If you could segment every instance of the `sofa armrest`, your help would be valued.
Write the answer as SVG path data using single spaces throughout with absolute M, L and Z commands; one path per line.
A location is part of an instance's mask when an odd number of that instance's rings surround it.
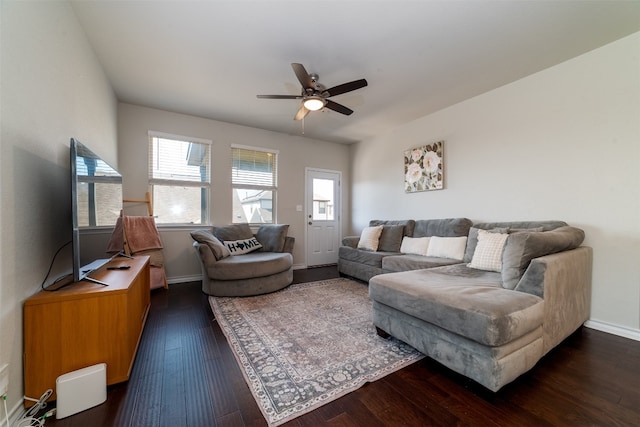
M 210 247 L 205 244 L 201 244 L 197 242 L 193 242 L 193 246 L 195 250 L 198 255 L 202 265 L 206 269 L 213 266 L 217 261 Z
M 344 236 L 342 240 L 342 245 L 354 248 L 357 248 L 359 242 L 360 236 Z
M 577 329 L 590 317 L 592 271 L 592 247 L 582 246 L 575 249 L 533 259 L 518 284 L 515 290 L 541 296 L 544 300 L 543 341 L 543 350 L 545 354 Z

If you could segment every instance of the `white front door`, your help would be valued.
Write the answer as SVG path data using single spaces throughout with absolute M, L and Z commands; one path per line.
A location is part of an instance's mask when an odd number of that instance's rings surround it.
M 306 168 L 306 204 L 305 217 L 307 225 L 306 239 L 307 243 L 307 267 L 331 264 L 336 264 L 338 259 L 338 250 L 340 243 L 340 202 L 341 198 L 340 189 L 341 172 L 308 168 Z

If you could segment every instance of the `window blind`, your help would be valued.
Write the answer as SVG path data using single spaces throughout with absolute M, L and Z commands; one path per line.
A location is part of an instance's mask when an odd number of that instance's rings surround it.
M 252 149 L 236 147 L 232 147 L 232 184 L 235 186 L 245 186 L 271 188 L 276 188 L 277 182 L 277 152 L 264 151 Z
M 188 140 L 181 140 L 150 134 L 149 159 L 149 184 L 161 184 L 206 187 L 210 185 L 210 142 L 200 142 Z

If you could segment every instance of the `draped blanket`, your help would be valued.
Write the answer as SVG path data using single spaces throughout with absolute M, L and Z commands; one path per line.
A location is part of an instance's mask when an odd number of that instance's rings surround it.
M 126 235 L 127 243 L 132 254 L 144 251 L 158 249 L 164 249 L 153 217 L 149 216 L 125 216 L 119 217 L 107 248 L 107 251 L 112 253 L 122 251 L 124 247 L 124 235 Z

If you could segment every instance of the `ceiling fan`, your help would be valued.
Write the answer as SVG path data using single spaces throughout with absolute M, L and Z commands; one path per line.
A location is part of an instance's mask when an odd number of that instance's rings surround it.
M 358 89 L 369 85 L 365 79 L 357 80 L 332 87 L 328 89 L 323 85 L 318 82 L 318 75 L 308 73 L 304 66 L 298 63 L 291 63 L 292 67 L 295 74 L 302 86 L 301 95 L 257 95 L 257 98 L 266 99 L 303 99 L 302 104 L 295 116 L 293 120 L 301 120 L 311 111 L 317 111 L 325 107 L 345 115 L 350 115 L 354 111 L 327 98 Z

